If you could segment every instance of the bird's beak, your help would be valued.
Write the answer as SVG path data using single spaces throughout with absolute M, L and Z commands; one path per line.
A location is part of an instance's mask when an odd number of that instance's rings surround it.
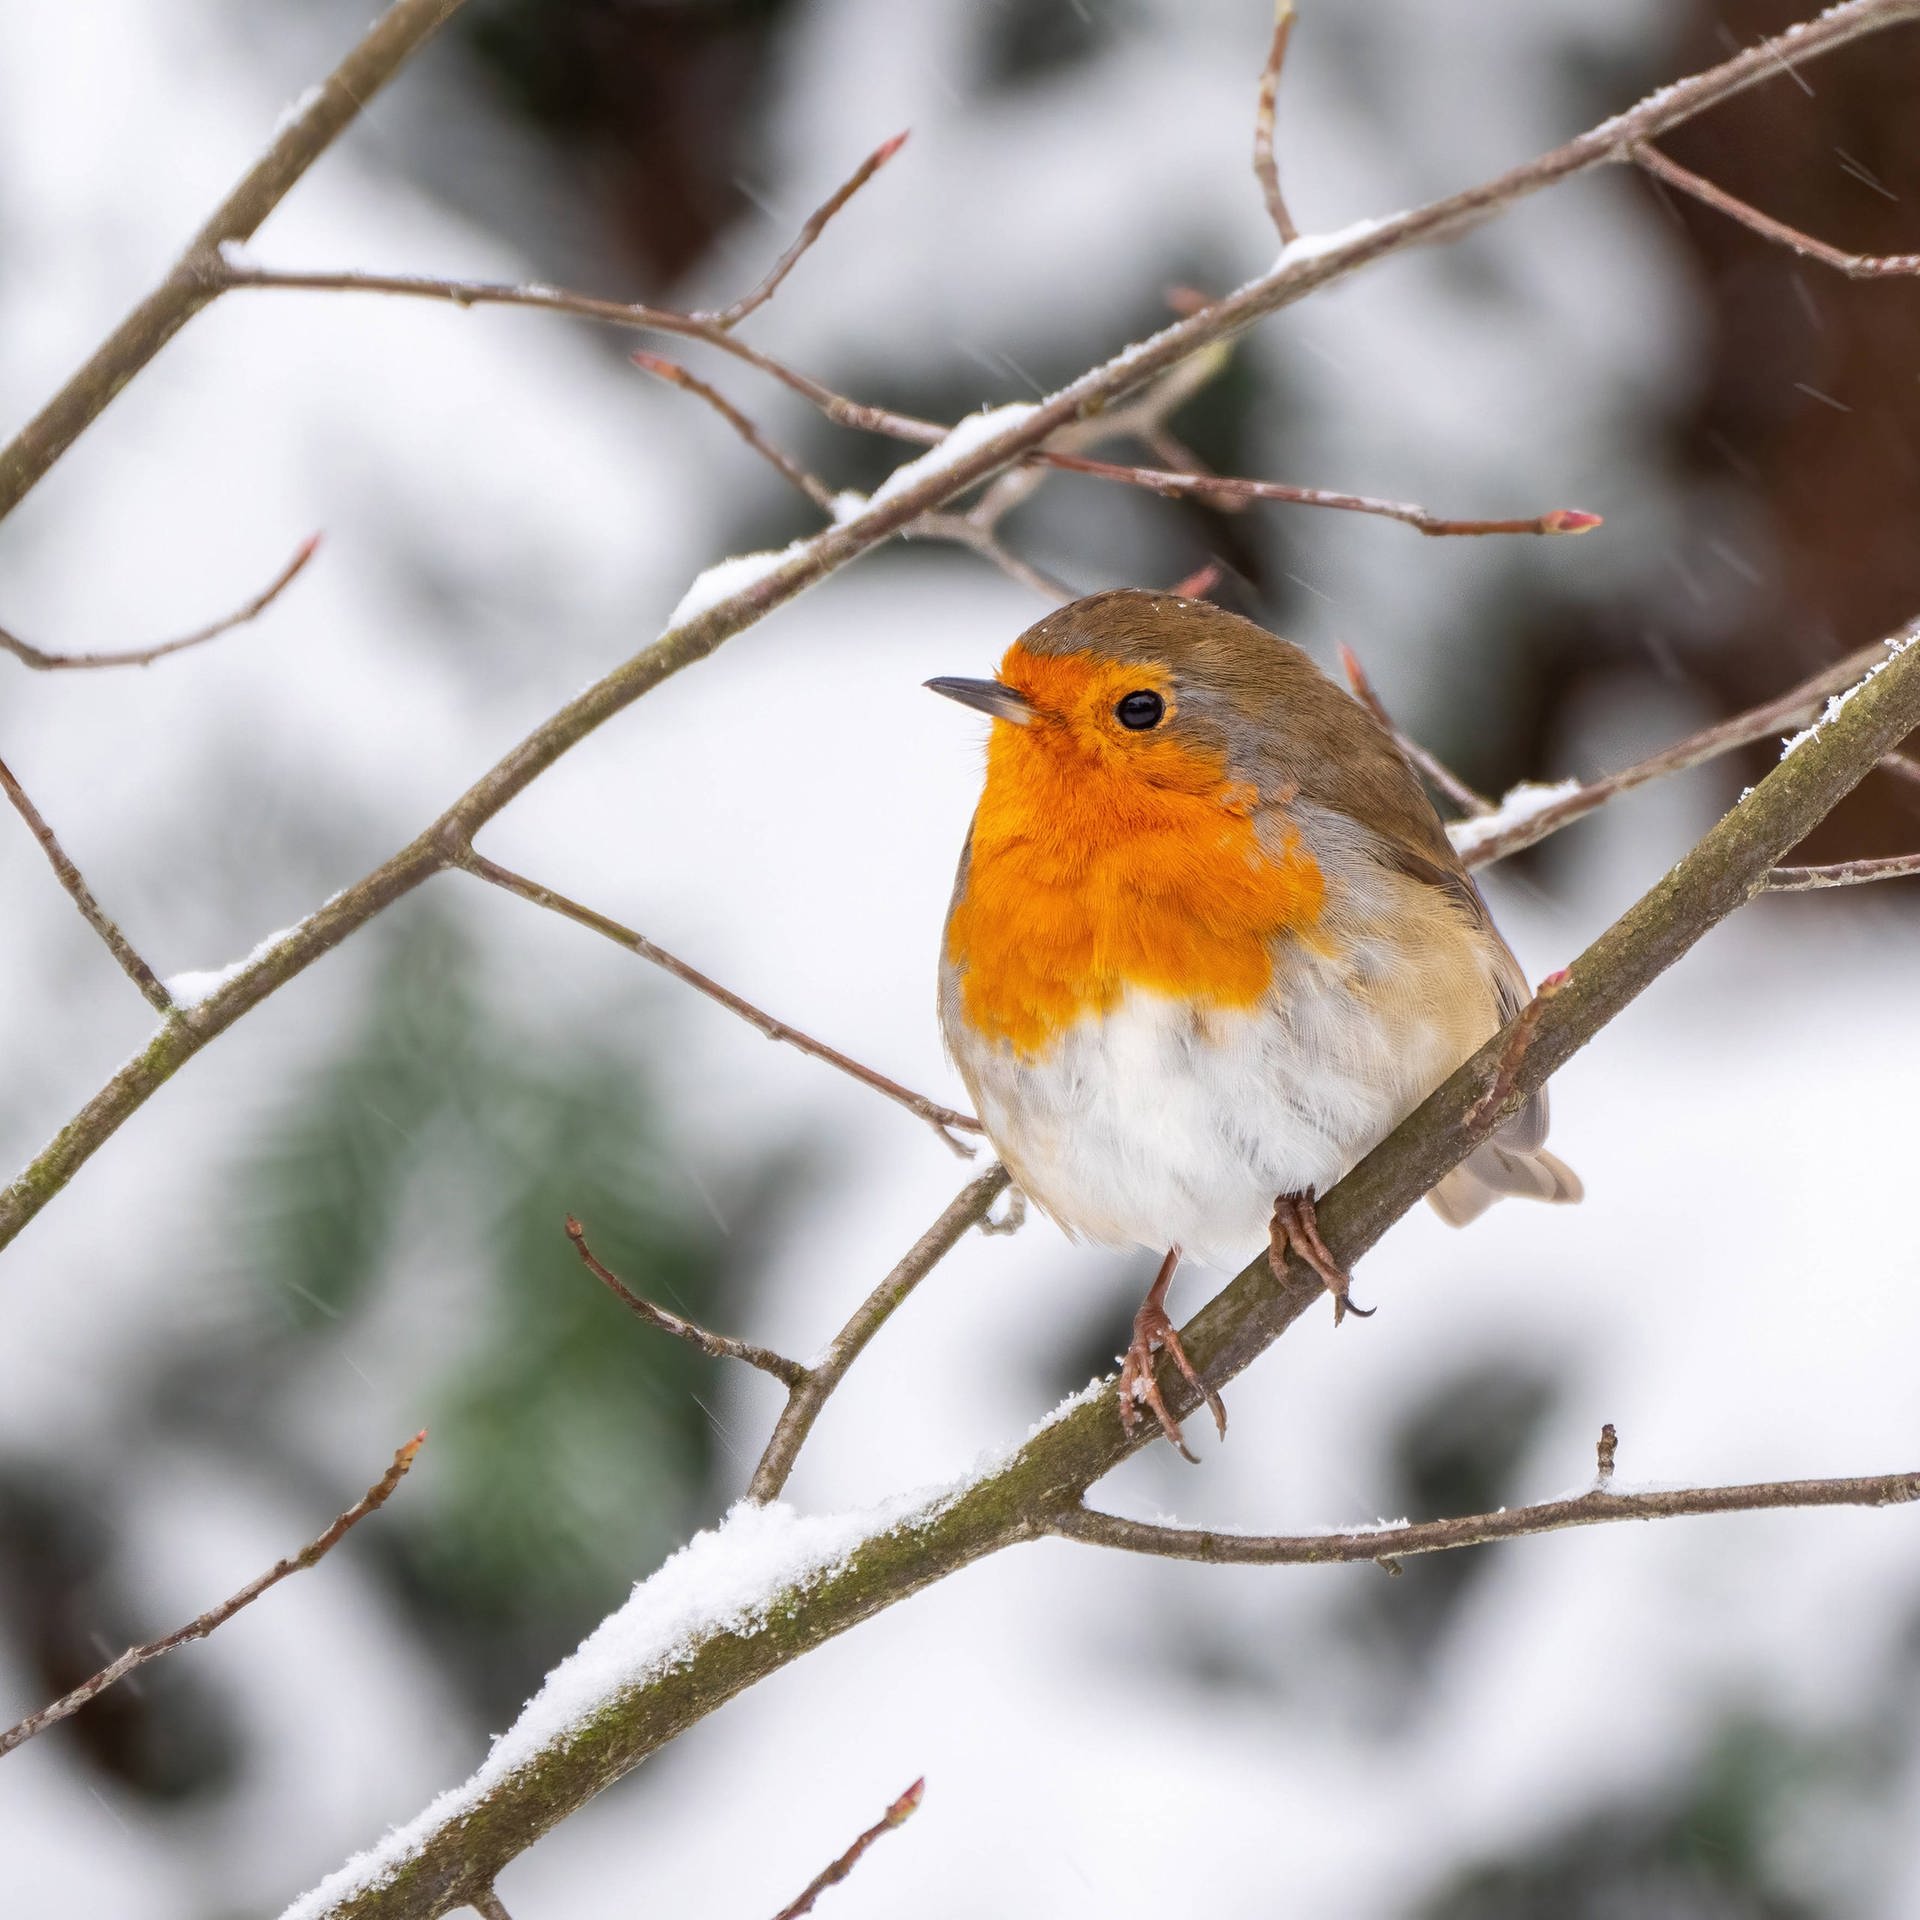
M 945 677 L 931 679 L 923 684 L 930 690 L 999 719 L 1025 726 L 1037 716 L 1035 706 L 1024 694 L 996 680 Z

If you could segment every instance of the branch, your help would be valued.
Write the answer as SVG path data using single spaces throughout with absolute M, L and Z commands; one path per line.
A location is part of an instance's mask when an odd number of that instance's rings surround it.
M 1920 875 L 1920 852 L 1916 852 L 1826 865 L 1775 868 L 1767 880 L 1767 890 L 1777 892 L 1807 891 L 1871 883 L 1894 878 Z
M 1258 86 L 1252 163 L 1271 219 L 1284 246 L 1291 246 L 1300 236 L 1282 196 L 1273 148 L 1277 88 L 1295 18 L 1294 0 L 1276 0 L 1274 34 Z
M 1097 414 L 1268 316 L 1390 254 L 1448 239 L 1566 178 L 1629 159 L 1632 148 L 1777 75 L 1783 44 L 1803 63 L 1874 32 L 1920 17 L 1920 0 L 1845 0 L 1781 39 L 1762 42 L 1701 73 L 1668 86 L 1567 143 L 1481 184 L 1396 215 L 1276 263 L 1273 269 L 1094 367 L 1035 405 L 964 423 L 951 446 L 913 464 L 862 511 L 773 557 L 677 623 L 535 728 L 414 841 L 310 915 L 295 931 L 160 1033 L 70 1120 L 0 1197 L 0 1247 L 7 1245 L 117 1129 L 200 1049 L 389 905 L 461 858 L 475 833 L 570 749 L 665 680 L 700 660 L 809 587 L 1033 451 L 1061 428 Z M 103 400 L 0 490 L 0 511 L 20 497 Z M 290 284 L 214 264 L 207 269 L 220 284 Z M 397 289 L 453 299 L 452 283 L 400 283 Z M 151 354 L 117 357 L 101 349 L 123 379 Z M 421 16 L 428 0 L 404 0 L 387 18 Z M 525 290 L 507 290 L 526 304 L 563 304 Z M 734 334 L 715 337 L 751 358 Z
M 1293 1565 L 1392 1560 L 1519 1537 L 1626 1520 L 1645 1520 L 1786 1508 L 1896 1505 L 1920 1499 L 1920 1471 L 1841 1479 L 1784 1481 L 1624 1494 L 1599 1485 L 1580 1495 L 1490 1513 L 1418 1523 L 1295 1536 L 1260 1536 L 1153 1525 L 1082 1507 L 1070 1510 L 1053 1522 L 1052 1531 L 1065 1538 L 1141 1554 L 1219 1564 Z
M 1354 697 L 1385 727 L 1406 757 L 1443 796 L 1468 816 L 1488 815 L 1496 811 L 1493 803 L 1446 767 L 1444 763 L 1397 727 L 1352 650 L 1342 642 L 1337 651 Z
M 880 1820 L 861 1834 L 844 1853 L 818 1875 L 796 1899 L 775 1916 L 775 1920 L 796 1920 L 812 1911 L 818 1895 L 827 1888 L 845 1879 L 869 1848 L 884 1834 L 900 1826 L 917 1811 L 924 1797 L 925 1780 L 917 1780 L 892 1802 Z
M 0 649 L 11 653 L 30 668 L 43 671 L 100 669 L 147 665 L 163 657 L 198 646 L 257 618 L 307 566 L 322 538 L 316 533 L 304 541 L 272 583 L 234 612 L 188 635 L 141 648 L 98 654 L 62 654 L 46 652 L 0 628 Z
M 1627 768 L 1571 790 L 1543 805 L 1533 805 L 1527 789 L 1520 789 L 1521 805 L 1509 803 L 1488 815 L 1454 823 L 1449 830 L 1454 846 L 1471 869 L 1493 864 L 1549 836 L 1628 791 L 1662 776 L 1684 771 L 1809 719 L 1832 697 L 1856 683 L 1885 657 L 1886 646 L 1897 643 L 1908 630 L 1898 635 L 1862 648 L 1784 692 L 1742 713 L 1710 725 Z
M 162 1018 L 173 1018 L 178 1009 L 163 983 L 102 908 L 48 824 L 5 763 L 0 760 L 0 785 L 40 844 L 60 882 L 72 898 L 84 919 L 109 949 L 118 964 Z
M 679 1733 L 748 1687 L 888 1606 L 1007 1546 L 1049 1535 L 1095 1482 L 1148 1440 L 1124 1434 L 1111 1378 L 1066 1404 L 1022 1446 L 905 1514 L 892 1503 L 849 1540 L 846 1515 L 820 1523 L 824 1545 L 795 1572 L 770 1575 L 749 1606 L 684 1637 L 589 1701 L 537 1704 L 521 1744 L 507 1744 L 465 1785 L 295 1906 L 289 1920 L 428 1920 L 467 1898 L 539 1836 Z M 1763 888 L 1767 873 L 1920 719 L 1920 645 L 1896 654 L 1817 734 L 1785 758 L 1648 893 L 1571 965 L 1567 983 L 1542 1009 L 1514 1078 L 1517 1097 L 1528 1096 L 1711 929 Z M 1506 1031 L 1490 1040 L 1332 1190 L 1318 1207 L 1319 1227 L 1338 1262 L 1349 1269 L 1432 1185 L 1487 1137 L 1491 1120 L 1467 1121 L 1508 1048 Z M 1297 1260 L 1277 1279 L 1263 1253 L 1182 1329 L 1182 1341 L 1206 1382 L 1217 1389 L 1279 1338 L 1325 1289 Z M 1161 1388 L 1177 1416 L 1193 1411 L 1199 1397 L 1169 1365 Z M 764 1542 L 747 1530 L 742 1552 L 764 1552 Z M 725 1530 L 707 1544 L 724 1554 Z
M 0 452 L 0 520 L 10 513 L 82 432 L 193 316 L 224 290 L 217 249 L 226 242 L 244 242 L 413 52 L 457 11 L 463 0 L 393 0 L 326 81 L 304 98 L 262 156 L 208 219 L 158 286 L 141 301 L 35 419 Z
M 954 1137 L 951 1129 L 980 1133 L 977 1119 L 933 1102 L 796 1028 L 778 1020 L 639 933 L 532 880 L 503 867 L 469 848 L 459 864 L 476 877 L 596 932 L 672 975 L 749 1023 L 764 1035 L 833 1066 L 924 1120 L 959 1157 L 973 1158 L 975 1147 Z
M 715 388 L 675 362 L 642 350 L 629 355 L 635 366 L 694 394 L 722 416 L 742 440 L 829 517 L 834 514 L 835 500 L 832 488 L 770 442 L 755 423 Z
M 624 302 L 535 283 L 522 285 L 426 276 L 328 270 L 290 270 L 267 268 L 224 254 L 207 268 L 216 290 L 270 290 L 381 294 L 430 300 L 460 307 L 501 306 L 531 309 L 596 321 L 623 329 L 660 332 L 701 341 L 775 379 L 805 399 L 836 424 L 921 444 L 937 444 L 947 430 L 938 423 L 854 400 L 755 347 L 712 319 L 639 303 Z
M 799 1453 L 828 1400 L 867 1345 L 918 1284 L 953 1249 L 971 1226 L 985 1225 L 992 1203 L 1010 1183 L 1008 1171 L 997 1163 L 963 1189 L 930 1228 L 867 1297 L 818 1360 L 801 1372 L 751 1479 L 747 1498 L 762 1503 L 778 1498 L 792 1472 Z
M 711 1358 L 738 1360 L 773 1376 L 792 1389 L 805 1379 L 808 1371 L 802 1364 L 764 1347 L 717 1333 L 653 1303 L 634 1292 L 596 1258 L 588 1246 L 582 1224 L 570 1214 L 565 1221 L 565 1232 L 589 1270 L 639 1319 L 690 1344 Z
M 1854 279 L 1920 276 L 1920 253 L 1897 255 L 1866 255 L 1848 252 L 1800 231 L 1752 207 L 1701 176 L 1680 165 L 1649 145 L 1636 145 L 1631 158 L 1655 178 L 1713 208 L 1764 237 Z
M 308 1545 L 281 1561 L 224 1601 L 166 1637 L 127 1649 L 106 1667 L 56 1701 L 0 1734 L 0 1756 L 5 1754 L 75 1712 L 137 1668 L 190 1641 L 203 1639 L 287 1576 L 315 1565 L 362 1519 L 385 1504 L 411 1466 L 426 1437 L 424 1429 L 399 1448 L 385 1474 Z
M 1195 497 L 1211 504 L 1266 500 L 1348 511 L 1389 518 L 1414 527 L 1427 536 L 1568 535 L 1588 532 L 1603 524 L 1601 516 L 1575 509 L 1557 509 L 1525 519 L 1445 519 L 1418 505 L 1355 494 L 1273 482 L 1105 462 L 1051 450 L 1039 450 L 1027 456 L 1035 462 L 1109 481 L 1141 487 L 1168 497 Z
M 827 224 L 865 183 L 899 151 L 909 136 L 905 130 L 879 145 L 829 198 L 809 216 L 795 240 L 764 277 L 749 293 L 719 311 L 693 316 L 728 330 L 770 299 L 787 275 L 816 241 Z

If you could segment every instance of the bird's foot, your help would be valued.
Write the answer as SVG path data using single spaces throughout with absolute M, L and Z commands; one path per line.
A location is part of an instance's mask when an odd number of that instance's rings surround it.
M 1135 1316 L 1132 1340 L 1124 1359 L 1119 1382 L 1119 1404 L 1123 1427 L 1130 1436 L 1137 1426 L 1141 1401 L 1153 1411 L 1167 1440 L 1191 1463 L 1198 1464 L 1164 1398 L 1154 1373 L 1154 1350 L 1156 1345 L 1167 1353 L 1188 1383 L 1205 1401 L 1213 1415 L 1220 1436 L 1224 1438 L 1227 1424 L 1224 1405 L 1218 1393 L 1198 1375 L 1164 1306 L 1150 1295 Z
M 1277 1196 L 1270 1226 L 1269 1262 L 1275 1277 L 1284 1280 L 1288 1254 L 1294 1253 L 1322 1280 L 1333 1297 L 1336 1327 L 1349 1311 L 1358 1317 L 1370 1317 L 1375 1310 L 1360 1307 L 1350 1300 L 1350 1278 L 1325 1245 L 1318 1228 L 1313 1195 L 1305 1193 Z

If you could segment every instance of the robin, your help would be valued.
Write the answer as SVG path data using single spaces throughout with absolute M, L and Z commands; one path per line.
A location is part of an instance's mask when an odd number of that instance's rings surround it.
M 1353 1306 L 1347 1277 L 1320 1238 L 1314 1202 L 1529 999 L 1527 981 L 1392 734 L 1290 644 L 1210 602 L 1128 589 L 1084 597 L 1049 614 L 1013 643 L 993 680 L 935 678 L 929 688 L 992 716 L 984 789 L 960 861 L 941 952 L 940 1015 L 946 1042 L 989 1138 L 1023 1192 L 1072 1236 L 1165 1253 L 1135 1320 L 1119 1383 L 1122 1419 L 1131 1432 L 1144 1400 L 1175 1447 L 1190 1455 L 1153 1377 L 1153 1348 L 1162 1347 L 1226 1429 L 1220 1398 L 1196 1376 L 1164 1304 L 1181 1256 L 1231 1272 L 1265 1239 L 1276 1273 L 1294 1251 L 1332 1291 L 1336 1325 Z M 1548 1115 L 1542 1092 L 1436 1186 L 1428 1199 L 1450 1225 L 1465 1225 L 1503 1194 L 1577 1202 L 1580 1180 L 1544 1147 Z

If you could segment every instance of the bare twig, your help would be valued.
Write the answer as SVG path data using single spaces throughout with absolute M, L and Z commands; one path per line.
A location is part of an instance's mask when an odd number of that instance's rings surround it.
M 310 561 L 321 540 L 317 532 L 301 543 L 292 558 L 268 586 L 235 611 L 205 627 L 184 636 L 145 647 L 105 653 L 85 654 L 50 653 L 26 642 L 0 628 L 0 649 L 12 654 L 30 668 L 43 671 L 103 669 L 147 665 L 163 657 L 198 646 L 255 619 L 270 606 Z
M 168 990 L 109 915 L 105 913 L 51 829 L 4 761 L 0 761 L 0 785 L 40 844 L 57 877 L 89 925 L 109 949 L 118 964 L 148 1001 L 163 1017 L 171 1017 L 178 1011 Z
M 1904 752 L 1897 751 L 1884 756 L 1878 764 L 1878 769 L 1893 776 L 1910 785 L 1920 786 L 1920 760 Z
M 760 1503 L 776 1499 L 790 1477 L 797 1457 L 827 1401 L 866 1346 L 917 1285 L 947 1255 L 971 1227 L 985 1222 L 994 1199 L 1010 1184 L 1007 1170 L 996 1163 L 962 1190 L 927 1231 L 866 1298 L 816 1362 L 797 1380 L 749 1484 L 748 1497 Z
M 747 445 L 831 518 L 834 510 L 834 490 L 767 439 L 759 427 L 714 387 L 672 360 L 644 351 L 634 351 L 630 357 L 636 366 L 697 396 L 718 413 Z
M 1015 582 L 1056 606 L 1075 598 L 1075 590 L 1008 549 L 990 524 L 984 524 L 967 514 L 942 512 L 928 514 L 906 531 L 911 538 L 942 540 L 966 547 L 990 561 Z
M 1767 890 L 1777 892 L 1808 891 L 1872 883 L 1890 879 L 1920 875 L 1920 851 L 1876 858 L 1865 858 L 1836 864 L 1777 868 L 1767 877 Z
M 1668 185 L 1721 212 L 1765 238 L 1854 279 L 1920 276 L 1920 252 L 1897 255 L 1864 255 L 1843 250 L 1769 216 L 1670 159 L 1648 144 L 1635 145 L 1631 156 L 1645 170 Z
M 879 1837 L 903 1824 L 921 1806 L 926 1783 L 923 1778 L 917 1780 L 892 1802 L 880 1820 L 861 1834 L 844 1853 L 818 1875 L 796 1899 L 780 1911 L 774 1920 L 796 1920 L 812 1911 L 818 1895 L 826 1889 L 844 1879 Z
M 159 285 L 142 300 L 41 412 L 0 453 L 0 519 L 7 515 L 109 403 L 193 316 L 214 300 L 224 288 L 217 248 L 249 239 L 271 211 L 412 53 L 456 12 L 464 0 L 393 0 L 324 83 L 312 90 L 286 120 L 267 149 L 205 223 Z
M 1497 1116 L 1513 1094 L 1518 1074 L 1535 1029 L 1550 1000 L 1565 987 L 1569 976 L 1564 968 L 1543 978 L 1532 998 L 1510 1022 L 1507 1029 L 1506 1044 L 1484 1093 L 1466 1115 L 1465 1124 L 1476 1127 Z
M 1467 815 L 1485 815 L 1494 812 L 1494 804 L 1449 769 L 1444 763 L 1404 732 L 1395 724 L 1353 651 L 1344 643 L 1339 643 L 1338 652 L 1344 672 L 1355 698 L 1388 730 L 1403 753 L 1433 786 Z
M 1258 87 L 1254 127 L 1253 168 L 1262 190 L 1267 210 L 1283 244 L 1290 245 L 1300 237 L 1282 195 L 1273 147 L 1277 88 L 1295 18 L 1294 0 L 1276 0 L 1274 33 Z
M 56 1701 L 0 1734 L 0 1756 L 74 1713 L 137 1668 L 186 1643 L 205 1638 L 287 1576 L 315 1565 L 362 1519 L 385 1504 L 411 1466 L 426 1437 L 424 1429 L 397 1450 L 385 1474 L 308 1545 L 278 1563 L 225 1600 L 166 1637 L 127 1649 L 106 1667 Z
M 628 1309 L 645 1322 L 693 1346 L 711 1358 L 737 1360 L 769 1374 L 791 1389 L 807 1378 L 807 1369 L 800 1363 L 764 1347 L 715 1332 L 659 1306 L 631 1290 L 590 1251 L 582 1224 L 570 1214 L 565 1221 L 565 1232 L 586 1266 Z
M 384 294 L 442 302 L 462 308 L 504 306 L 562 314 L 632 330 L 660 332 L 701 341 L 762 372 L 803 397 L 834 423 L 923 445 L 938 443 L 948 429 L 936 422 L 855 401 L 759 349 L 715 321 L 641 303 L 629 303 L 538 284 L 521 285 L 414 275 L 273 269 L 221 255 L 206 270 L 216 290 L 270 290 Z
M 1920 1499 L 1920 1471 L 1841 1479 L 1787 1481 L 1634 1493 L 1615 1492 L 1603 1484 L 1577 1496 L 1483 1514 L 1419 1523 L 1294 1536 L 1243 1535 L 1148 1524 L 1083 1507 L 1068 1508 L 1049 1529 L 1067 1538 L 1143 1554 L 1220 1564 L 1295 1565 L 1382 1560 L 1480 1545 L 1500 1540 L 1624 1520 L 1644 1520 L 1789 1508 L 1897 1505 Z
M 452 864 L 479 828 L 598 727 L 801 592 L 1018 461 L 1069 424 L 1100 414 L 1200 353 L 1216 350 L 1250 325 L 1391 254 L 1447 240 L 1577 174 L 1629 160 L 1631 149 L 1778 75 L 1778 40 L 1761 43 L 1659 91 L 1575 138 L 1482 183 L 1391 217 L 1292 259 L 1116 354 L 859 512 L 799 544 L 790 557 L 704 607 L 617 666 L 530 732 L 414 840 L 306 918 L 292 936 L 234 975 L 181 1019 L 164 1025 L 144 1052 L 111 1077 L 0 1196 L 0 1247 L 10 1243 L 120 1126 L 196 1053 L 392 903 Z M 0 512 L 14 504 L 106 402 L 106 391 L 79 380 L 48 414 L 66 422 L 52 441 L 33 428 L 0 459 Z M 1857 39 L 1920 18 L 1920 0 L 1843 0 L 1795 29 L 1790 49 L 1801 66 Z M 453 301 L 469 296 L 464 283 L 383 280 L 366 276 L 258 276 L 213 259 L 203 267 L 210 286 L 303 284 L 375 287 Z M 88 370 L 115 389 L 140 369 L 181 321 L 176 314 L 158 335 L 129 323 L 102 348 Z M 900 432 L 900 417 L 855 408 L 852 423 Z M 509 301 L 565 308 L 565 299 L 505 288 Z M 417 22 L 429 11 L 426 0 L 406 0 L 392 12 Z M 736 335 L 718 331 L 714 338 L 751 359 Z M 686 316 L 675 316 L 674 331 L 699 331 Z M 925 439 L 924 422 L 902 437 Z
M 975 1147 L 954 1137 L 952 1130 L 980 1133 L 980 1123 L 973 1117 L 942 1106 L 767 1013 L 635 931 L 467 848 L 458 862 L 466 871 L 520 898 L 587 927 L 672 975 L 749 1023 L 765 1036 L 835 1067 L 924 1120 L 959 1157 L 974 1157 Z
M 905 130 L 879 145 L 832 195 L 809 216 L 795 240 L 763 278 L 750 292 L 721 310 L 693 316 L 727 330 L 765 303 L 818 238 L 828 223 L 863 185 L 900 150 L 909 136 Z
M 1493 864 L 1547 837 L 1626 792 L 1661 777 L 1689 769 L 1806 720 L 1831 696 L 1853 685 L 1885 659 L 1889 641 L 1880 641 L 1858 650 L 1784 692 L 1748 710 L 1695 732 L 1629 767 L 1586 784 L 1547 806 L 1510 820 L 1498 812 L 1454 825 L 1453 842 L 1470 869 Z M 1904 638 L 1911 629 L 1904 629 L 1889 640 Z
M 1394 519 L 1435 537 L 1502 535 L 1568 535 L 1588 532 L 1603 524 L 1601 516 L 1575 509 L 1558 509 L 1525 519 L 1446 519 L 1414 504 L 1290 484 L 1113 463 L 1043 448 L 1027 456 L 1034 462 L 1113 482 L 1141 487 L 1168 497 L 1193 497 L 1209 502 L 1267 500 L 1354 512 Z
M 1605 1423 L 1602 1428 L 1596 1451 L 1596 1485 L 1604 1489 L 1609 1485 L 1613 1477 L 1617 1455 L 1618 1441 L 1617 1431 L 1612 1423 Z
M 483 1920 L 513 1920 L 494 1888 L 488 1887 L 473 1894 L 468 1903 Z

